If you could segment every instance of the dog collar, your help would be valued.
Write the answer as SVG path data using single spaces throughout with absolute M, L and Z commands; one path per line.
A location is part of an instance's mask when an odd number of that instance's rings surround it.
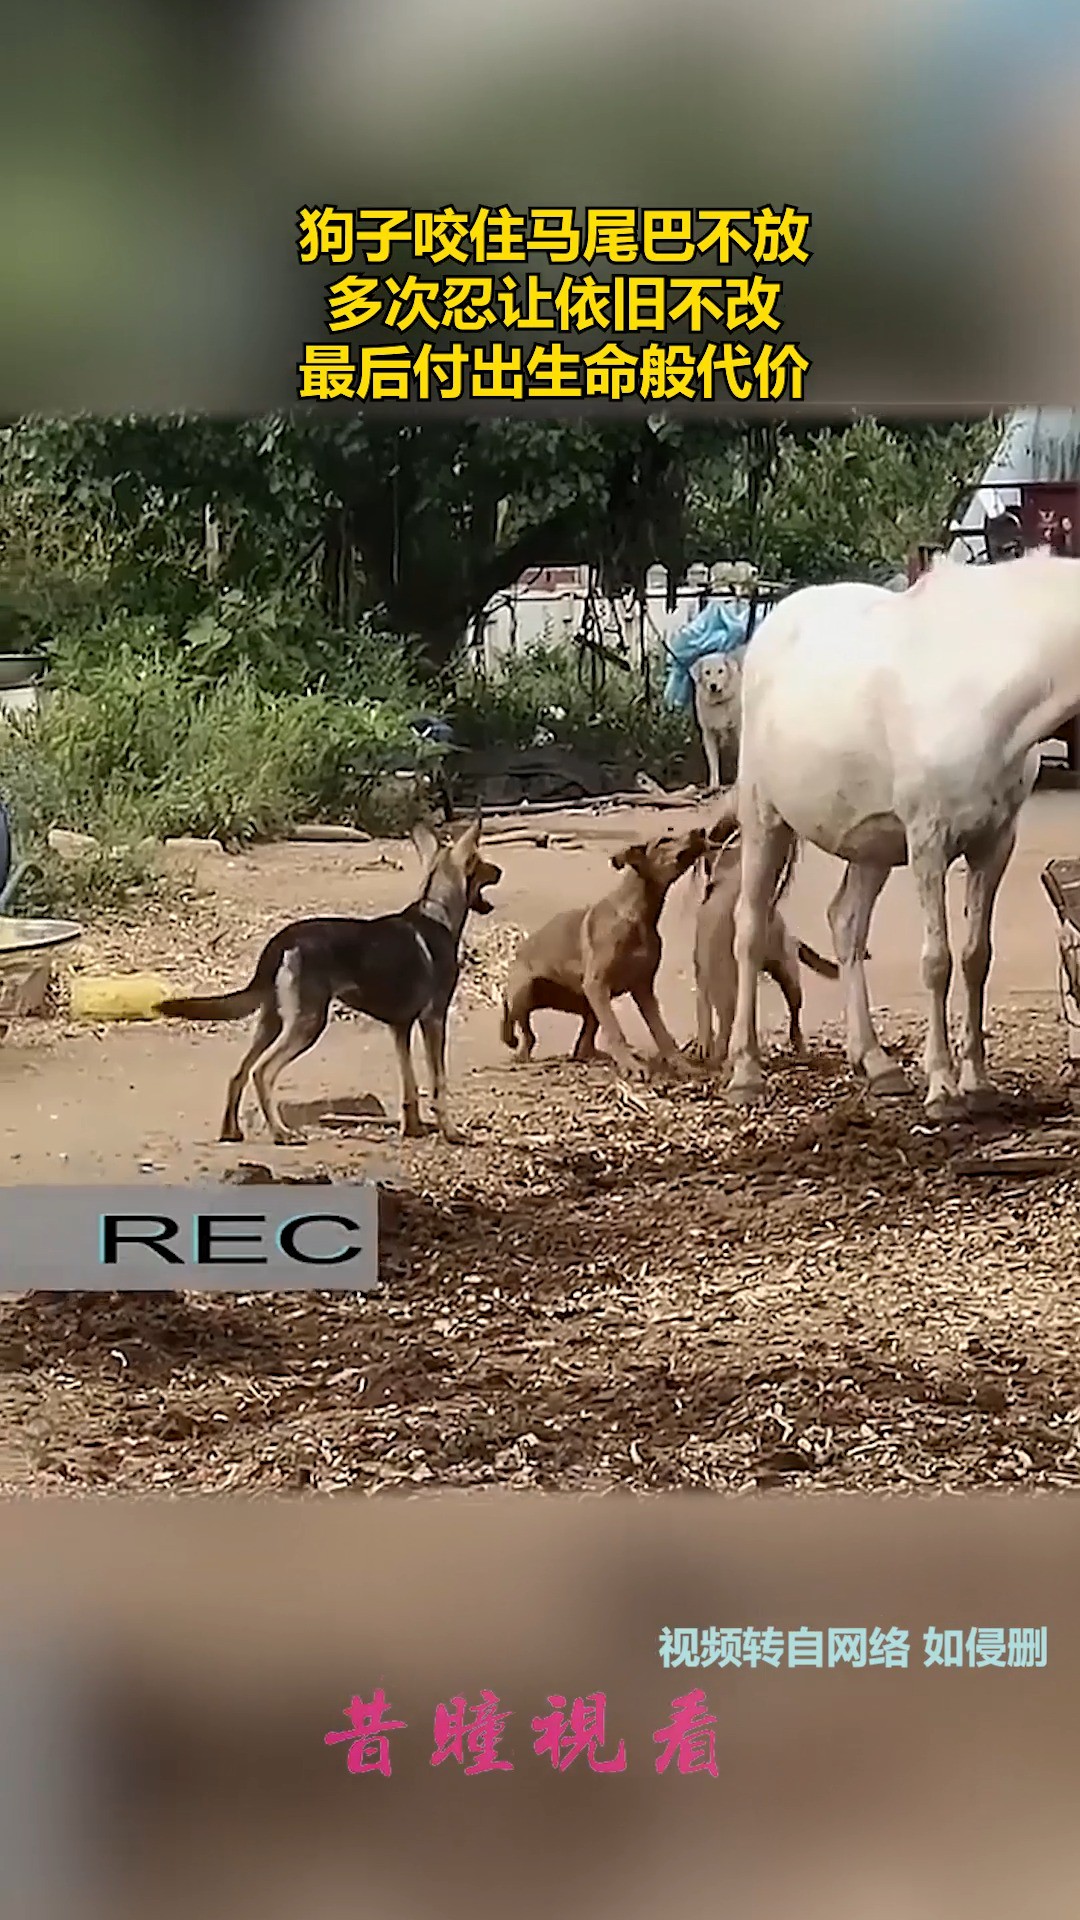
M 441 904 L 427 899 L 424 903 L 424 910 L 425 916 L 430 917 L 438 921 L 449 933 L 453 934 L 454 930 L 450 915 Z

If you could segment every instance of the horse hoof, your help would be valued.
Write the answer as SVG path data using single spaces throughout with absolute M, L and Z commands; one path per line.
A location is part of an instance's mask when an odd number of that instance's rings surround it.
M 869 1090 L 874 1096 L 888 1099 L 908 1096 L 912 1091 L 911 1084 L 904 1070 L 896 1065 L 886 1069 L 868 1082 Z
M 964 1118 L 966 1111 L 964 1102 L 958 1097 L 942 1095 L 928 1101 L 925 1106 L 925 1113 L 928 1120 L 935 1124 L 944 1124 Z

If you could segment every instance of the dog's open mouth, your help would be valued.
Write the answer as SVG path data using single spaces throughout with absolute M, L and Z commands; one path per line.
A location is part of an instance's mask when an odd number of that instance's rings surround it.
M 471 881 L 468 890 L 468 904 L 471 911 L 478 914 L 490 914 L 493 910 L 493 904 L 485 898 L 484 888 L 495 883 L 489 879 L 482 882 Z
M 477 868 L 469 875 L 467 889 L 467 898 L 469 909 L 478 914 L 491 914 L 494 905 L 485 898 L 485 890 L 498 884 L 503 876 L 502 869 L 490 863 L 480 862 Z

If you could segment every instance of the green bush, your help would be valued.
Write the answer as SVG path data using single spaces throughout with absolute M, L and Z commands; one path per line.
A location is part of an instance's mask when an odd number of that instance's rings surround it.
M 191 676 L 180 659 L 161 650 L 140 652 L 114 636 L 114 650 L 93 664 L 83 655 L 78 687 L 67 671 L 39 712 L 0 727 L 0 792 L 10 805 L 23 846 L 38 849 L 52 824 L 93 835 L 108 844 L 184 834 L 219 837 L 241 843 L 280 834 L 298 821 L 331 814 L 346 823 L 363 824 L 376 783 L 416 752 L 402 709 L 386 702 L 343 699 L 323 691 L 274 694 L 242 668 L 205 681 Z
M 692 724 L 686 712 L 668 710 L 661 701 L 664 665 L 654 662 L 652 698 L 647 700 L 640 675 L 609 665 L 594 707 L 587 675 L 583 675 L 575 648 L 541 645 L 509 659 L 490 678 L 470 669 L 459 675 L 452 695 L 451 719 L 460 742 L 471 749 L 501 745 L 523 749 L 548 739 L 605 761 L 645 769 L 660 781 L 678 776 L 693 742 Z
M 421 687 L 403 646 L 365 626 L 348 634 L 328 625 L 281 596 L 254 597 L 229 588 L 210 601 L 204 600 L 195 614 L 114 608 L 106 616 L 92 608 L 77 608 L 57 617 L 51 649 L 54 683 L 83 689 L 93 677 L 119 658 L 145 663 L 167 658 L 184 680 L 207 687 L 218 684 L 223 674 L 244 674 L 268 694 L 295 695 L 319 691 L 349 702 L 379 702 L 410 711 L 422 701 Z
M 38 851 L 18 890 L 11 910 L 24 917 L 42 916 L 82 920 L 99 913 L 122 910 L 135 896 L 174 895 L 178 889 L 171 877 L 155 871 L 148 858 L 138 848 L 106 848 L 73 858 L 62 857 L 47 848 Z
M 290 618 L 225 595 L 213 621 L 203 617 L 175 640 L 165 619 L 116 612 L 108 621 L 74 613 L 53 637 L 51 691 L 37 713 L 0 723 L 0 794 L 12 811 L 19 856 L 39 864 L 19 892 L 19 908 L 71 915 L 115 906 L 135 889 L 161 885 L 140 842 L 187 834 L 241 844 L 280 836 L 300 821 L 329 818 L 384 833 L 406 832 L 425 808 L 418 786 L 395 777 L 398 769 L 438 755 L 418 745 L 407 718 L 422 702 L 401 649 L 371 633 L 352 636 L 344 653 L 331 633 L 304 636 Z M 464 747 L 524 747 L 551 740 L 632 773 L 642 766 L 660 780 L 679 776 L 691 738 L 687 717 L 645 699 L 639 676 L 609 668 L 595 704 L 571 648 L 537 648 L 490 678 L 466 670 L 449 689 L 448 714 Z M 47 848 L 47 832 L 53 825 L 94 836 L 100 848 L 87 859 L 60 861 Z

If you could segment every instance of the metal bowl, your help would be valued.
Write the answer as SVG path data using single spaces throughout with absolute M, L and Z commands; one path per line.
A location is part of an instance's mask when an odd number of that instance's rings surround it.
M 46 955 L 73 944 L 82 937 L 84 929 L 78 924 L 60 920 L 34 920 L 0 916 L 0 973 L 24 971 L 28 961 L 37 962 Z
M 39 653 L 0 653 L 0 691 L 14 691 L 34 685 L 43 677 L 47 664 L 45 656 Z

